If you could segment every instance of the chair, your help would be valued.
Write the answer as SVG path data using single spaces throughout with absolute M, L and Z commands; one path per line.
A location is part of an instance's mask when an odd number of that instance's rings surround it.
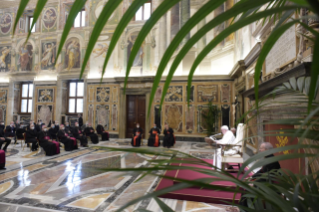
M 23 147 L 23 151 L 26 145 L 27 145 L 26 138 L 26 133 L 23 133 L 25 145 L 24 143 Z M 30 152 L 32 147 L 30 144 Z M 21 144 L 22 146 L 22 141 Z
M 23 147 L 23 143 L 22 145 L 23 141 L 25 142 L 25 135 L 24 134 L 26 133 L 23 133 L 23 138 L 18 138 L 18 136 L 16 136 L 16 138 L 17 142 L 21 142 L 21 149 Z
M 11 143 L 13 139 L 14 141 L 14 137 L 12 136 L 8 136 L 7 139 L 8 137 L 11 141 Z M 4 129 L 4 136 L 6 132 L 6 129 Z M 14 143 L 14 148 L 15 146 L 17 143 L 18 142 Z
M 244 162 L 243 159 L 243 150 L 244 146 L 243 144 L 244 134 L 246 129 L 246 125 L 239 123 L 237 128 L 235 141 L 236 145 L 231 145 L 232 146 L 238 146 L 239 148 L 238 153 L 237 153 L 233 155 L 224 155 L 225 148 L 230 145 L 223 145 L 222 148 L 222 169 L 224 170 L 226 162 L 227 163 L 236 163 L 239 169 L 241 164 Z

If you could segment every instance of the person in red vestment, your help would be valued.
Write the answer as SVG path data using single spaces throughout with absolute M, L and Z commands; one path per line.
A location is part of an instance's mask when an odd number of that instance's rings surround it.
M 154 123 L 153 127 L 149 132 L 150 136 L 148 140 L 148 146 L 159 147 L 160 145 L 159 134 L 160 136 L 160 131 L 157 127 L 155 123 Z
M 143 133 L 143 130 L 144 129 L 140 128 L 139 123 L 137 123 L 136 128 L 133 129 L 133 137 L 131 143 L 132 146 L 135 147 L 140 147 L 142 137 Z

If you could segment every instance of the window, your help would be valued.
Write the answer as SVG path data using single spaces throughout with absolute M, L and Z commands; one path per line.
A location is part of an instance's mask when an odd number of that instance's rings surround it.
M 144 5 L 140 7 L 138 11 L 136 12 L 134 20 L 136 21 L 140 21 L 147 20 L 150 18 L 151 14 L 151 1 L 149 1 L 144 4 Z
M 85 20 L 86 12 L 83 8 L 78 14 L 75 19 L 74 22 L 74 26 L 75 28 L 80 27 L 84 27 L 85 25 Z
M 68 93 L 68 112 L 69 114 L 78 113 L 83 113 L 83 105 L 84 87 L 84 83 L 82 82 L 69 82 Z
M 20 30 L 24 30 L 24 19 L 20 18 L 19 23 L 19 28 Z
M 36 24 L 34 25 L 32 29 L 31 30 L 31 26 L 33 21 L 33 16 L 29 16 L 29 30 L 30 28 L 32 33 L 36 31 L 35 26 L 36 28 Z
M 21 84 L 21 96 L 20 109 L 20 113 L 29 113 L 29 115 L 32 111 L 32 106 L 33 88 L 33 84 L 31 83 L 25 83 Z

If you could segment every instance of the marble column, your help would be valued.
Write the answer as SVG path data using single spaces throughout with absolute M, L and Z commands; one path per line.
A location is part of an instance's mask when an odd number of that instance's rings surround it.
M 205 47 L 206 43 L 206 35 L 204 35 L 199 41 L 197 45 L 198 45 L 198 50 L 200 51 Z M 204 18 L 202 21 L 201 20 L 197 26 L 197 30 L 199 30 L 203 27 L 205 26 L 206 22 L 206 21 Z
M 6 122 L 5 125 L 9 125 L 10 123 L 13 119 L 13 115 L 14 101 L 14 83 L 11 78 L 10 81 L 8 88 L 7 101 Z
M 225 23 L 223 23 L 218 26 L 214 28 L 214 37 L 216 37 L 220 32 L 224 30 Z M 214 17 L 216 17 L 225 11 L 224 10 L 225 5 L 223 4 L 214 11 Z M 219 43 L 217 47 L 221 47 L 220 48 L 224 46 L 224 41 L 220 42 L 222 43 Z
M 62 94 L 63 86 L 63 82 L 59 77 L 57 80 L 56 96 L 55 99 L 56 97 L 55 119 L 56 120 L 60 123 L 62 123 L 61 117 L 62 113 L 62 101 L 66 101 L 67 100 L 62 100 L 63 95 Z

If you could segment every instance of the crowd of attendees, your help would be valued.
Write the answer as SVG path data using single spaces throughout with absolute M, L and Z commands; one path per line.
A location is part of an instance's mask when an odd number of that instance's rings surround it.
M 80 146 L 84 147 L 88 147 L 88 139 L 89 137 L 93 144 L 97 144 L 99 140 L 97 133 L 101 135 L 103 141 L 109 140 L 109 133 L 105 131 L 103 126 L 100 123 L 96 128 L 96 132 L 90 123 L 86 123 L 86 125 L 83 125 L 83 120 L 79 115 L 79 121 L 75 122 L 74 128 L 70 126 L 69 122 L 64 123 L 66 125 L 60 124 L 56 121 L 50 122 L 47 126 L 40 120 L 36 123 L 32 120 L 27 124 L 21 124 L 17 120 L 14 124 L 13 120 L 9 125 L 5 126 L 3 120 L 0 124 L 0 149 L 7 151 L 7 148 L 13 140 L 15 145 L 18 141 L 22 142 L 24 141 L 27 146 L 31 148 L 32 151 L 37 151 L 40 145 L 43 149 L 47 156 L 55 155 L 60 153 L 60 147 L 64 146 L 65 151 L 70 151 L 78 149 L 78 141 L 80 142 Z M 4 147 L 2 147 L 4 143 Z

